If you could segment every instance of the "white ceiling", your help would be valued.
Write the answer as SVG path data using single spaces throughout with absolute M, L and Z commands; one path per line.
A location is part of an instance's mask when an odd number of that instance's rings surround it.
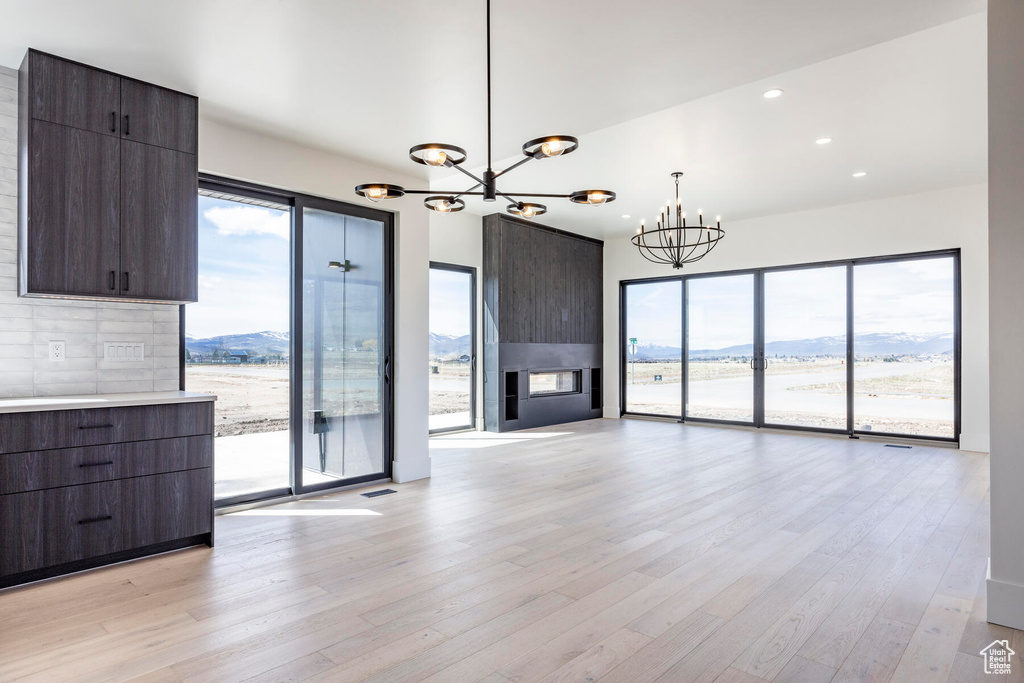
M 543 191 L 603 186 L 619 191 L 620 201 L 598 208 L 549 203 L 551 224 L 599 235 L 623 231 L 622 213 L 653 215 L 653 208 L 670 195 L 670 170 L 687 171 L 684 192 L 727 217 L 736 218 L 985 180 L 985 37 L 982 0 L 691 0 L 626 2 L 607 0 L 493 0 L 494 157 L 514 158 L 525 139 L 555 132 L 581 136 L 582 148 L 570 157 L 531 164 L 509 177 L 508 185 Z M 179 0 L 159 3 L 134 0 L 5 0 L 0 11 L 0 63 L 15 68 L 29 46 L 199 94 L 204 116 L 428 177 L 406 158 L 408 147 L 419 142 L 442 141 L 466 147 L 473 166 L 486 156 L 483 0 L 409 0 L 387 3 L 364 0 Z M 786 96 L 768 103 L 759 97 L 764 87 L 783 87 Z M 837 139 L 828 149 L 813 147 L 813 138 L 827 134 Z M 855 166 L 871 172 L 856 185 L 848 178 Z M 489 212 L 500 207 L 471 201 L 472 211 Z

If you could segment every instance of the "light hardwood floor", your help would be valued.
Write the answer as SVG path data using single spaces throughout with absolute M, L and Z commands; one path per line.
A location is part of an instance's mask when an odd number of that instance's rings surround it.
M 354 492 L 217 518 L 217 548 L 192 549 L 0 593 L 0 681 L 292 681 L 571 682 L 718 681 L 987 681 L 978 652 L 991 641 L 1004 638 L 1024 654 L 1023 633 L 985 623 L 984 583 L 988 550 L 988 462 L 985 456 L 940 448 L 895 449 L 876 442 L 628 420 L 601 420 L 506 435 L 457 435 L 432 439 L 433 479 L 394 487 L 399 493 L 368 500 Z

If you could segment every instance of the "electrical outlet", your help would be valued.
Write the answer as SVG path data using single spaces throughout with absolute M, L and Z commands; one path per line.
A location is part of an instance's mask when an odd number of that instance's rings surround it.
M 61 362 L 66 360 L 66 341 L 49 341 L 49 359 L 54 362 Z

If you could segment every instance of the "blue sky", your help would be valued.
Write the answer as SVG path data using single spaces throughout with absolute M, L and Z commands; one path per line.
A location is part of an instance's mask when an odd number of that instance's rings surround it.
M 186 307 L 186 332 L 197 338 L 271 330 L 283 332 L 289 331 L 290 216 L 288 212 L 237 203 L 232 201 L 199 196 L 199 302 Z
M 429 289 L 429 331 L 433 333 L 461 336 L 470 334 L 471 315 L 471 276 L 467 273 L 432 268 L 430 272 Z

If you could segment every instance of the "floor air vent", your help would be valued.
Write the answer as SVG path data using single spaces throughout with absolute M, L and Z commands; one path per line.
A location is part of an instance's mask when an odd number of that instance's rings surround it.
M 894 448 L 906 449 L 910 449 L 913 447 L 908 445 L 890 444 L 885 444 L 885 447 Z
M 382 490 L 374 491 L 360 494 L 365 497 L 371 498 L 389 494 L 396 493 L 396 491 L 391 489 L 384 489 Z

